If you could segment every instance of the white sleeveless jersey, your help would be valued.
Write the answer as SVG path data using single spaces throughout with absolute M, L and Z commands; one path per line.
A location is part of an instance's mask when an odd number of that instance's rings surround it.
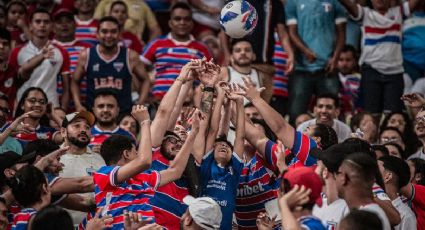
M 228 69 L 229 83 L 234 83 L 242 85 L 244 85 L 244 83 L 242 79 L 242 77 L 249 77 L 256 87 L 257 89 L 261 87 L 262 86 L 262 82 L 258 72 L 256 69 L 252 69 L 250 74 L 244 74 L 240 73 L 230 66 L 228 66 L 227 69 Z M 246 104 L 249 102 L 245 97 L 244 100 L 244 104 Z

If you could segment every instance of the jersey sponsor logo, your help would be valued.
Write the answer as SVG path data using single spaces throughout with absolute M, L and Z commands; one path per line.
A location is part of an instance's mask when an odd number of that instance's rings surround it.
M 111 88 L 121 90 L 123 87 L 123 83 L 122 79 L 116 79 L 112 76 L 107 76 L 109 77 L 98 78 L 94 78 L 95 88 L 95 89 L 106 88 Z
M 245 184 L 242 188 L 238 188 L 237 191 L 237 197 L 250 196 L 250 195 L 260 193 L 265 191 L 264 187 L 263 189 L 263 184 L 260 182 L 258 182 L 258 184 L 252 186 L 246 185 Z
M 118 72 L 119 72 L 123 69 L 124 65 L 124 63 L 120 62 L 115 62 L 114 61 L 113 66 L 117 71 Z

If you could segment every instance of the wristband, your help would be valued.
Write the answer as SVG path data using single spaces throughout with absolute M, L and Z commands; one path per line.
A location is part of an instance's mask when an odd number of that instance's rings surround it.
M 207 86 L 203 88 L 203 91 L 206 92 L 214 92 L 214 87 L 211 87 Z
M 181 77 L 177 77 L 176 80 L 177 81 L 181 81 L 183 84 L 187 81 Z
M 140 121 L 140 126 L 142 126 L 146 123 L 150 123 L 152 121 L 149 119 L 147 119 L 145 120 L 141 122 Z

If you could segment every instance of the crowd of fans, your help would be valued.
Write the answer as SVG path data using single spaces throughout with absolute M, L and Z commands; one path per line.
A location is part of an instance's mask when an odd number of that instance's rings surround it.
M 225 0 L 5 0 L 0 4 L 0 230 L 107 229 L 143 230 L 150 229 L 281 229 L 402 230 L 425 229 L 425 0 L 246 0 L 257 10 L 258 20 L 255 31 L 241 39 L 229 38 L 220 27 L 219 18 Z

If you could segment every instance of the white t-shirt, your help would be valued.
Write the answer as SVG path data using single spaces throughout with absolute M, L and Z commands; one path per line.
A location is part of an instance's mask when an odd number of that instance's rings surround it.
M 359 207 L 359 210 L 364 210 L 369 211 L 376 214 L 379 218 L 380 219 L 383 226 L 383 230 L 391 230 L 391 226 L 387 217 L 385 213 L 377 204 L 373 203 Z
M 417 230 L 416 217 L 414 213 L 409 206 L 408 206 L 404 203 L 403 202 L 400 197 L 398 197 L 392 201 L 393 206 L 395 207 L 400 214 L 401 220 L 400 224 L 394 227 L 395 230 Z
M 60 174 L 61 177 L 66 178 L 73 178 L 78 177 L 91 176 L 95 172 L 99 170 L 103 166 L 105 166 L 105 162 L 99 154 L 91 152 L 92 151 L 88 148 L 88 152 L 81 155 L 77 155 L 68 153 L 62 156 L 61 157 L 60 162 L 64 165 L 63 170 Z M 80 224 L 82 220 L 86 217 L 86 213 L 77 211 L 68 210 L 73 220 L 74 225 Z M 85 193 L 80 195 L 87 197 L 94 197 L 94 193 Z
M 330 204 L 327 203 L 327 198 L 324 196 L 322 196 L 322 206 L 320 207 L 317 205 L 314 206 L 312 212 L 313 216 L 315 216 L 321 220 L 323 224 L 328 228 L 326 229 L 337 229 L 337 226 L 339 223 L 343 218 L 345 216 L 349 213 L 349 209 L 345 200 L 343 199 L 338 199 L 333 202 Z
M 417 152 L 412 155 L 408 157 L 408 160 L 415 158 L 419 158 L 425 160 L 425 153 L 423 152 L 423 148 L 420 148 Z
M 338 137 L 338 141 L 339 143 L 344 141 L 345 139 L 350 138 L 352 132 L 349 126 L 342 122 L 336 119 L 334 119 L 332 128 L 334 129 Z M 307 121 L 306 121 L 299 125 L 299 126 L 297 129 L 297 131 L 302 132 L 309 126 L 314 125 L 316 124 L 316 120 L 315 118 Z

